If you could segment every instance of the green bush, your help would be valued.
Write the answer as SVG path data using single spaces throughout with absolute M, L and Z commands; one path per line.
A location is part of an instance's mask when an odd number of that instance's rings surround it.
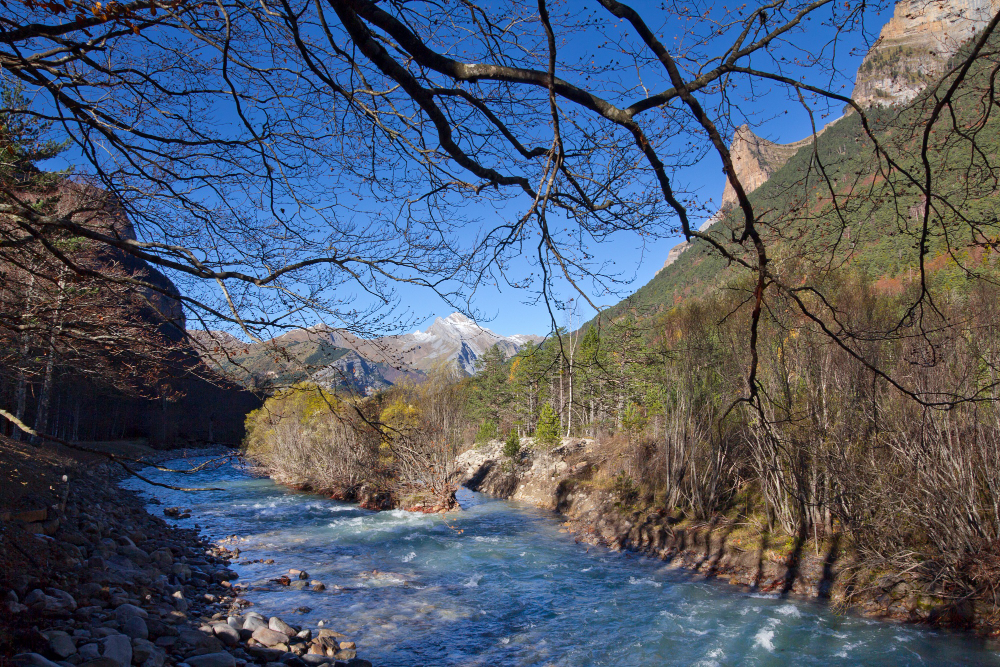
M 639 488 L 635 481 L 626 473 L 622 471 L 613 479 L 613 491 L 617 497 L 621 506 L 631 506 L 639 499 Z
M 558 416 L 549 403 L 545 403 L 541 408 L 535 432 L 535 440 L 541 446 L 547 448 L 552 448 L 558 445 L 560 441 L 560 421 Z
M 496 422 L 490 419 L 487 419 L 482 423 L 477 432 L 475 438 L 476 444 L 483 444 L 498 437 L 498 428 Z
M 504 456 L 510 459 L 515 459 L 520 452 L 521 445 L 520 442 L 520 438 L 517 433 L 518 432 L 512 430 L 509 434 L 504 444 L 502 451 Z

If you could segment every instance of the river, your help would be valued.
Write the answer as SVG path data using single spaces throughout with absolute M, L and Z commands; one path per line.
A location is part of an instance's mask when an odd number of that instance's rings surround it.
M 147 469 L 143 474 L 157 481 L 187 486 L 219 486 L 223 491 L 183 492 L 155 488 L 133 478 L 123 485 L 158 497 L 164 506 L 191 508 L 191 519 L 167 520 L 188 528 L 197 525 L 211 539 L 237 535 L 244 558 L 276 560 L 274 564 L 234 562 L 233 567 L 252 588 L 246 595 L 267 615 L 279 615 L 293 624 L 316 628 L 318 621 L 357 640 L 360 655 L 379 667 L 429 665 L 495 666 L 757 665 L 1000 665 L 1000 647 L 964 636 L 839 614 L 820 603 L 745 594 L 722 582 L 697 580 L 658 561 L 576 543 L 572 535 L 562 531 L 558 516 L 526 505 L 493 499 L 462 489 L 458 497 L 464 511 L 444 516 L 393 511 L 377 513 L 309 494 L 290 491 L 266 479 L 254 478 L 238 465 L 230 464 L 186 476 Z M 268 582 L 290 568 L 303 569 L 329 587 L 325 592 L 295 591 Z M 191 462 L 173 461 L 174 468 Z

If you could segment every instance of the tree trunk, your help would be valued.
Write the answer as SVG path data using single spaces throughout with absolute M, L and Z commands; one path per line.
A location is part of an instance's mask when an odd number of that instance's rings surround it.
M 42 386 L 40 391 L 34 429 L 40 433 L 46 433 L 48 425 L 49 409 L 51 400 L 57 354 L 56 343 L 63 327 L 63 317 L 62 310 L 65 300 L 65 270 L 63 270 L 58 281 L 59 294 L 57 298 L 57 303 L 49 338 Z M 41 440 L 37 437 L 33 437 L 32 442 L 37 445 Z

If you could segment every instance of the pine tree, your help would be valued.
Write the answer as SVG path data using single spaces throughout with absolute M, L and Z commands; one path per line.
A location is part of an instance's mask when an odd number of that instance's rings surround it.
M 538 445 L 543 448 L 550 449 L 558 445 L 560 441 L 560 420 L 550 403 L 546 402 L 541 409 L 535 432 L 535 440 Z

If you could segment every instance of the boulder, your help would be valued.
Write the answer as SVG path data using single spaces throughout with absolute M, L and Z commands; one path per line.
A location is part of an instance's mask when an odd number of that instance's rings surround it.
M 46 588 L 45 593 L 49 596 L 58 600 L 59 606 L 71 612 L 77 608 L 77 604 L 73 596 L 67 592 L 59 589 L 51 588 Z
M 129 617 L 133 616 L 146 619 L 150 616 L 147 611 L 141 607 L 129 603 L 125 603 L 118 606 L 115 611 L 116 620 L 121 624 Z
M 157 648 L 153 643 L 145 639 L 133 639 L 132 643 L 133 651 L 133 664 L 141 666 L 153 659 L 154 662 L 158 662 L 154 658 L 159 657 L 158 661 L 161 666 L 163 662 L 163 657 L 162 650 Z
M 132 639 L 148 639 L 149 635 L 148 629 L 145 620 L 138 616 L 130 616 L 126 618 L 125 622 L 120 624 L 123 633 Z
M 282 633 L 289 637 L 297 635 L 297 630 L 277 617 L 270 617 L 268 624 L 269 629 Z
M 191 667 L 236 667 L 235 659 L 229 652 L 222 652 L 212 653 L 186 658 L 185 662 Z
M 48 641 L 48 648 L 51 654 L 60 659 L 64 659 L 77 652 L 75 644 L 73 640 L 68 633 L 61 631 L 51 631 L 46 634 Z
M 58 667 L 60 666 L 37 653 L 22 653 L 14 656 L 11 660 L 11 664 L 20 667 Z
M 268 624 L 261 617 L 247 615 L 243 625 L 243 629 L 253 632 L 262 628 L 268 628 Z
M 100 648 L 98 644 L 94 643 L 88 643 L 79 647 L 78 652 L 81 658 L 85 661 L 95 660 L 100 658 Z
M 248 646 L 246 651 L 259 662 L 273 662 L 278 660 L 285 652 L 260 646 Z
M 218 623 L 212 628 L 215 635 L 224 645 L 232 647 L 238 645 L 240 640 L 240 635 L 238 631 L 227 623 Z
M 119 667 L 129 667 L 132 662 L 132 648 L 130 639 L 124 635 L 117 634 L 109 636 L 103 640 L 103 644 L 102 657 L 110 659 L 116 662 Z
M 81 664 L 79 667 L 116 667 L 118 664 L 114 659 L 103 657 Z
M 173 555 L 169 548 L 164 547 L 156 550 L 150 553 L 149 556 L 150 561 L 158 568 L 165 571 L 170 571 L 173 565 Z
M 281 644 L 287 645 L 289 638 L 287 634 L 267 628 L 261 627 L 253 632 L 252 638 L 267 647 L 272 647 Z
M 347 667 L 373 667 L 372 663 L 366 660 L 355 657 L 347 661 Z

